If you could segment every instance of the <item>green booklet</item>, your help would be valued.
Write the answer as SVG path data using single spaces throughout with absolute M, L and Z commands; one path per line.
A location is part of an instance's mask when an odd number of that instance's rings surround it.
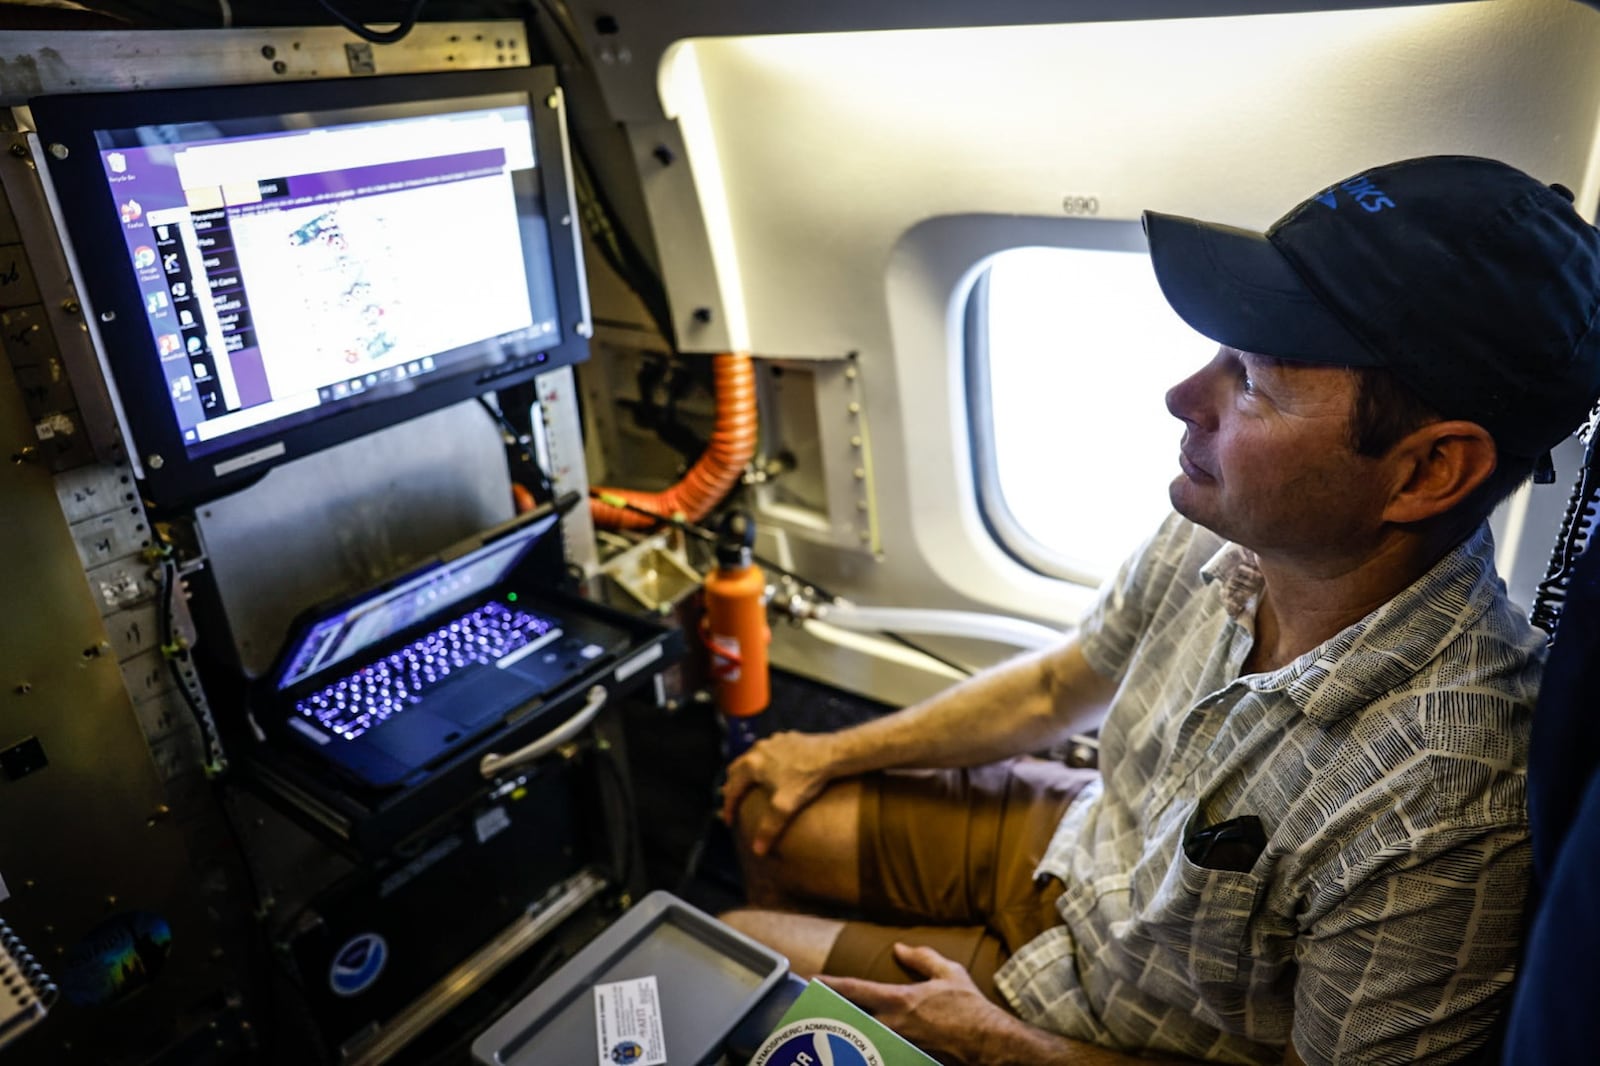
M 814 979 L 786 1012 L 777 1027 L 756 1052 L 749 1066 L 937 1066 L 934 1060 L 849 1001 Z

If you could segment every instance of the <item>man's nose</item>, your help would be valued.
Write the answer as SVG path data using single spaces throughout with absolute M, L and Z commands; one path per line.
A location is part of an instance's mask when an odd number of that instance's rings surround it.
M 1215 383 L 1214 365 L 1209 363 L 1170 388 L 1165 395 L 1166 408 L 1173 416 L 1187 423 L 1204 427 L 1212 420 L 1207 413 L 1215 409 L 1211 396 Z

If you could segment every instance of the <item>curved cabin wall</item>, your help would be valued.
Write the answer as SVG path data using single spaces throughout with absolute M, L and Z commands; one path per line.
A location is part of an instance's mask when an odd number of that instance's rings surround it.
M 1065 623 L 1087 602 L 1089 588 L 1042 577 L 1003 553 L 984 527 L 976 505 L 960 355 L 959 312 L 974 270 L 993 250 L 1017 244 L 1074 245 L 1083 223 L 1063 217 L 1064 196 L 1094 197 L 1101 219 L 1136 220 L 1146 207 L 1262 229 L 1300 198 L 1364 167 L 1406 156 L 1448 152 L 1495 156 L 1579 191 L 1579 205 L 1592 215 L 1600 185 L 1594 159 L 1600 83 L 1600 13 L 1568 0 L 1506 0 L 1502 2 L 1138 22 L 693 39 L 674 46 L 657 72 L 665 114 L 676 119 L 694 176 L 695 203 L 662 188 L 661 167 L 640 154 L 675 319 L 683 322 L 690 300 L 716 303 L 723 337 L 685 335 L 685 348 L 748 344 L 756 356 L 818 361 L 819 373 L 853 351 L 862 413 L 871 435 L 866 479 L 873 528 L 855 547 L 776 508 L 765 524 L 784 529 L 795 567 L 861 603 L 993 610 Z M 636 56 L 632 67 L 601 67 L 610 96 L 650 73 Z M 819 440 L 856 432 L 823 403 L 815 411 Z M 1543 558 L 1554 524 L 1523 536 L 1523 554 Z M 1090 520 L 1116 500 L 1067 500 Z M 1061 463 L 1106 461 L 1104 454 L 1061 455 Z M 1570 466 L 1544 495 L 1564 496 Z M 1501 537 L 1503 555 L 1518 532 L 1514 521 Z

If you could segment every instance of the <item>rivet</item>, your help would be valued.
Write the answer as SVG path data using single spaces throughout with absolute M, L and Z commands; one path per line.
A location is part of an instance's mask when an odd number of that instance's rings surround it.
M 852 415 L 858 415 L 860 411 L 860 404 L 857 402 L 852 402 L 847 405 L 847 412 Z
M 866 476 L 866 471 L 862 467 L 857 467 L 853 472 L 853 476 L 858 480 L 864 480 Z
M 862 447 L 863 443 L 862 437 L 858 435 L 854 435 L 850 439 L 851 446 L 858 449 Z
M 69 150 L 64 144 L 58 143 L 54 143 L 49 146 L 48 151 L 52 157 L 58 160 L 64 160 L 68 158 L 69 154 Z
M 146 458 L 147 465 L 152 469 L 161 469 L 164 465 L 164 459 L 159 453 L 154 453 Z
M 858 375 L 857 369 L 853 366 L 845 368 L 844 376 L 848 380 L 855 380 Z

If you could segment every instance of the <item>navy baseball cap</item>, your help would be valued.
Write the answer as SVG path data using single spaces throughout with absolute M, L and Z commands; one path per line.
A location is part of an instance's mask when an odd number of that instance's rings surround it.
M 1536 459 L 1577 429 L 1600 392 L 1600 231 L 1579 217 L 1565 188 L 1546 185 L 1505 163 L 1472 156 L 1433 156 L 1376 167 L 1323 190 L 1289 212 L 1263 234 L 1154 212 L 1143 216 L 1156 276 L 1170 305 L 1192 328 L 1223 345 L 1288 361 L 1314 364 L 1386 368 L 1444 417 L 1471 420 L 1486 428 L 1506 455 Z

